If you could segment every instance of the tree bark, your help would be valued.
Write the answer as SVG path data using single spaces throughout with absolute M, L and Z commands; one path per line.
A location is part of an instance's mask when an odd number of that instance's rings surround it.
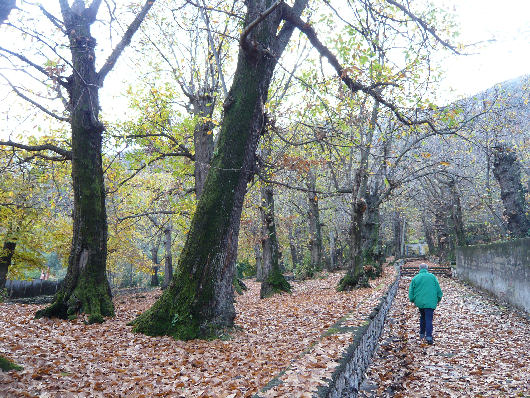
M 263 281 L 263 258 L 262 253 L 261 244 L 256 244 L 254 247 L 255 256 L 256 262 L 256 281 L 261 282 Z
M 280 292 L 290 291 L 290 286 L 282 274 L 279 261 L 280 257 L 279 245 L 277 239 L 275 222 L 274 217 L 274 199 L 272 186 L 265 184 L 261 189 L 261 194 L 262 202 L 261 206 L 262 222 L 262 237 L 263 259 L 262 265 L 263 275 L 263 280 L 261 284 L 260 294 L 260 298 L 265 298 Z
M 171 335 L 177 338 L 186 339 L 219 335 L 228 327 L 232 327 L 235 316 L 233 301 L 233 281 L 241 213 L 247 184 L 254 172 L 255 155 L 260 133 L 263 129 L 264 117 L 263 113 L 274 68 L 290 37 L 294 28 L 290 23 L 285 23 L 278 33 L 282 19 L 281 8 L 272 8 L 270 14 L 263 14 L 273 3 L 269 0 L 255 0 L 248 3 L 237 66 L 231 89 L 224 105 L 225 110 L 218 142 L 206 180 L 203 193 L 200 197 L 180 259 L 177 271 L 169 287 L 152 307 L 133 322 L 135 331 L 151 335 Z M 304 0 L 295 2 L 294 12 L 300 15 L 308 2 Z
M 311 261 L 311 268 L 310 273 L 321 270 L 322 266 L 322 240 L 320 220 L 319 214 L 318 197 L 316 193 L 316 178 L 313 172 L 309 169 L 308 176 L 308 210 L 309 232 L 310 238 L 309 245 Z
M 530 236 L 530 220 L 527 214 L 528 206 L 525 200 L 525 193 L 521 181 L 520 165 L 516 157 L 516 153 L 505 147 L 500 147 L 495 149 L 494 158 L 494 164 L 493 173 L 501 189 L 501 197 L 504 207 L 504 214 L 510 235 L 514 237 L 523 237 Z
M 16 246 L 16 241 L 5 241 L 3 247 L 2 251 L 0 253 L 0 290 L 4 288 L 6 281 L 8 272 L 11 265 Z
M 164 269 L 164 279 L 162 283 L 162 289 L 166 289 L 169 285 L 171 281 L 173 276 L 172 255 L 172 229 L 170 225 L 164 230 L 165 240 L 165 246 Z
M 200 98 L 200 102 L 194 103 L 194 113 L 200 117 L 194 130 L 194 137 L 195 159 L 194 169 L 195 187 L 195 192 L 198 200 L 202 194 L 213 154 L 214 146 L 213 134 L 212 131 L 214 127 L 213 122 L 204 120 L 212 118 L 213 108 L 213 98 L 208 95 Z
M 290 249 L 291 258 L 292 264 L 292 268 L 293 270 L 299 267 L 299 261 L 298 250 L 296 244 L 295 237 L 294 237 L 292 228 L 295 226 L 291 226 L 288 230 L 288 234 Z
M 457 189 L 455 180 L 451 180 L 449 183 L 449 187 L 451 199 L 451 217 L 456 238 L 456 244 L 459 246 L 466 246 L 467 244 L 463 219 L 462 208 L 461 206 L 460 195 Z
M 368 277 L 364 271 L 364 265 L 362 253 L 362 229 L 363 217 L 367 207 L 366 198 L 368 177 L 369 155 L 371 150 L 373 135 L 378 116 L 379 102 L 375 100 L 372 110 L 366 133 L 362 138 L 360 163 L 354 178 L 352 190 L 352 222 L 350 239 L 351 261 L 347 274 L 339 282 L 338 291 L 350 290 L 357 287 L 368 287 Z
M 157 242 L 151 249 L 151 258 L 154 265 L 153 268 L 153 273 L 151 277 L 150 286 L 155 287 L 159 286 L 159 282 L 158 275 L 159 265 L 158 254 L 159 246 Z
M 362 249 L 363 263 L 370 266 L 369 278 L 374 278 L 380 276 L 381 272 L 381 251 L 380 232 L 379 195 L 375 192 L 367 192 L 366 199 L 367 210 L 363 219 L 361 234 L 362 240 Z
M 329 234 L 329 241 L 330 245 L 329 252 L 330 258 L 328 267 L 328 271 L 334 271 L 338 264 L 337 263 L 337 254 L 335 242 L 335 232 L 332 227 L 331 229 L 330 227 Z
M 395 211 L 393 219 L 393 252 L 395 259 L 403 257 L 402 246 L 402 240 L 403 226 L 404 220 L 400 212 Z

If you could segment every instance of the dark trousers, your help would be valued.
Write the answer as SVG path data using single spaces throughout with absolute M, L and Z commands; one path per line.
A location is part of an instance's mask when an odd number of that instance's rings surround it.
M 421 308 L 419 309 L 420 313 L 420 334 L 425 336 L 427 338 L 432 340 L 433 325 L 432 325 L 434 309 L 425 308 Z

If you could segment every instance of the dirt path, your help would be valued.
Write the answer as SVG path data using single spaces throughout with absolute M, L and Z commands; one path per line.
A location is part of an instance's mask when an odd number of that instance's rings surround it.
M 530 397 L 530 322 L 515 311 L 501 306 L 475 289 L 455 280 L 439 278 L 444 296 L 434 315 L 434 345 L 421 344 L 419 338 L 419 315 L 417 309 L 408 300 L 408 288 L 411 278 L 403 277 L 393 305 L 372 364 L 366 373 L 366 378 L 359 397 Z

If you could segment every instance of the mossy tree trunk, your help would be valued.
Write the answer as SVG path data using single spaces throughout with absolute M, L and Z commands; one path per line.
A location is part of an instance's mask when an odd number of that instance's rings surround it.
M 96 18 L 101 1 L 95 0 L 86 8 L 83 2 L 75 2 L 71 8 L 66 0 L 59 0 L 65 29 L 68 36 L 71 53 L 73 73 L 65 84 L 69 95 L 69 106 L 72 141 L 72 176 L 74 196 L 73 223 L 73 236 L 66 277 L 62 288 L 56 295 L 52 304 L 46 308 L 37 312 L 36 317 L 46 316 L 63 318 L 74 317 L 79 313 L 87 313 L 89 323 L 102 322 L 104 316 L 114 316 L 114 310 L 110 288 L 106 275 L 107 241 L 107 220 L 105 202 L 104 175 L 102 165 L 102 134 L 105 128 L 99 120 L 99 90 L 107 74 L 111 70 L 120 54 L 128 44 L 154 2 L 148 1 L 126 31 L 122 39 L 100 71 L 96 73 L 95 64 L 95 51 L 96 41 L 91 35 L 90 29 Z
M 89 322 L 102 322 L 104 316 L 113 316 L 114 312 L 110 288 L 106 276 L 107 224 L 101 150 L 103 125 L 98 119 L 99 108 L 98 85 L 98 78 L 95 68 L 95 39 L 91 36 L 90 27 L 95 19 L 95 14 L 85 12 L 73 11 L 66 5 L 62 11 L 67 32 L 69 36 L 74 72 L 70 78 L 68 90 L 70 98 L 72 141 L 72 174 L 74 194 L 73 229 L 73 237 L 66 278 L 63 288 L 58 292 L 52 305 L 38 312 L 37 316 L 53 316 L 64 318 L 75 315 L 80 312 L 89 314 Z
M 207 177 L 203 192 L 199 200 L 179 262 L 176 272 L 169 287 L 152 307 L 133 322 L 135 331 L 151 335 L 171 335 L 177 338 L 186 339 L 216 335 L 226 328 L 232 326 L 235 315 L 233 303 L 233 281 L 241 212 L 248 182 L 253 176 L 256 159 L 255 153 L 264 121 L 264 109 L 274 68 L 288 41 L 294 28 L 290 23 L 286 23 L 278 30 L 282 21 L 282 7 L 272 7 L 272 0 L 255 0 L 248 3 L 237 66 L 230 91 L 224 105 L 225 110 L 218 141 Z M 306 5 L 308 0 L 295 1 L 293 11 L 299 15 Z
M 393 213 L 393 218 L 392 222 L 393 228 L 393 254 L 396 259 L 401 258 L 404 254 L 402 248 L 403 235 L 404 231 L 404 226 L 405 220 L 403 216 L 398 210 Z
M 263 260 L 262 249 L 261 240 L 260 238 L 260 243 L 255 245 L 254 248 L 256 263 L 256 281 L 261 282 L 263 281 Z
M 16 248 L 16 241 L 12 241 L 6 240 L 0 253 L 0 290 L 5 287 L 6 280 L 10 265 L 11 265 L 13 256 Z
M 461 246 L 466 246 L 467 242 L 464 225 L 462 209 L 459 190 L 458 192 L 456 181 L 452 178 L 448 183 L 449 190 L 451 203 L 451 209 L 450 213 L 453 226 L 454 232 L 456 239 L 456 245 Z
M 501 189 L 501 197 L 504 207 L 504 213 L 510 234 L 514 237 L 523 237 L 530 236 L 530 219 L 527 214 L 528 206 L 525 199 L 525 191 L 522 185 L 521 180 L 520 164 L 517 160 L 515 152 L 506 147 L 498 147 L 494 153 L 494 164 L 493 173 Z
M 262 265 L 263 273 L 260 294 L 261 298 L 269 297 L 275 293 L 290 292 L 290 286 L 282 274 L 279 263 L 281 254 L 279 248 L 276 231 L 274 205 L 274 198 L 273 187 L 266 183 L 261 189 L 261 196 L 262 234 L 263 260 Z
M 164 269 L 164 279 L 162 283 L 162 288 L 164 289 L 168 287 L 171 282 L 173 275 L 173 270 L 172 247 L 172 229 L 170 225 L 164 230 L 165 240 L 165 246 Z

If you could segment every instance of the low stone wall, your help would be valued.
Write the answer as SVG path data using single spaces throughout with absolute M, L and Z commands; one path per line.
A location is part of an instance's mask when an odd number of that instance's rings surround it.
M 403 260 L 398 260 L 395 264 L 398 273 L 396 279 L 380 300 L 379 304 L 374 308 L 365 323 L 356 329 L 354 340 L 344 352 L 337 367 L 333 373 L 327 385 L 319 387 L 318 392 L 314 396 L 320 398 L 356 397 L 359 387 L 362 382 L 364 373 L 372 361 L 372 357 L 377 346 L 379 338 L 382 332 L 387 314 L 391 306 L 397 292 L 400 278 L 400 270 Z
M 516 240 L 485 245 L 480 245 L 456 248 L 456 273 L 457 277 L 489 292 L 513 305 L 530 313 L 530 237 Z
M 61 287 L 63 280 L 58 281 L 44 280 L 37 279 L 29 281 L 21 280 L 7 280 L 5 286 L 7 293 L 7 297 L 12 299 L 33 297 L 43 295 L 53 295 Z

